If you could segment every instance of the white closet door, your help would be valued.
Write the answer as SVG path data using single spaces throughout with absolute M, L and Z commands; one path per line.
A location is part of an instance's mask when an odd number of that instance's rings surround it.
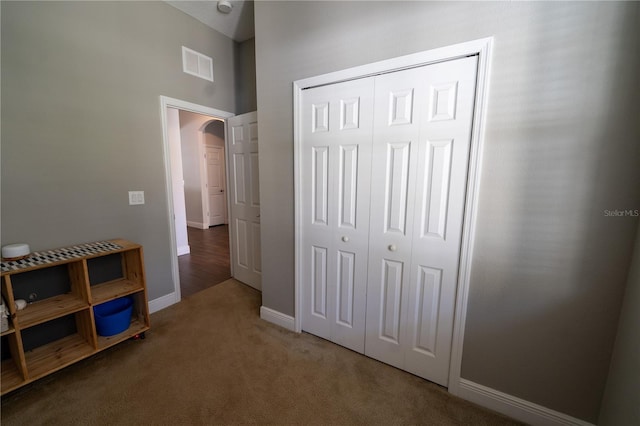
M 302 322 L 304 330 L 359 352 L 364 352 L 367 263 L 369 219 L 369 181 L 370 177 L 373 107 L 373 77 L 349 82 L 309 89 L 303 91 L 302 112 L 302 158 L 300 166 L 303 170 L 301 182 L 302 188 L 301 258 L 302 272 Z
M 374 173 L 372 181 L 367 318 L 366 354 L 440 384 L 447 386 L 464 205 L 477 65 L 477 57 L 470 57 L 376 77 L 373 162 Z
M 418 158 L 417 154 L 420 135 L 420 117 L 426 113 L 425 85 L 421 78 L 423 71 L 419 68 L 382 75 L 376 78 L 373 160 L 372 168 L 375 172 L 372 177 L 370 229 L 369 274 L 367 313 L 367 330 L 365 354 L 400 368 L 404 368 L 406 333 L 406 308 L 409 294 L 406 290 L 409 286 L 415 185 L 415 172 Z

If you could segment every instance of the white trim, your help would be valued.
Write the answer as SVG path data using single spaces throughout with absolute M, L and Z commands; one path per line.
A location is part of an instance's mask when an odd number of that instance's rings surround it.
M 173 297 L 175 301 L 165 306 L 161 305 L 161 309 L 171 304 L 179 302 L 181 298 L 180 281 L 179 277 L 177 239 L 175 231 L 174 220 L 175 216 L 173 202 L 173 188 L 171 172 L 171 161 L 167 123 L 167 117 L 166 112 L 169 107 L 191 112 L 207 115 L 224 120 L 234 116 L 234 114 L 224 111 L 165 96 L 160 96 L 160 110 L 162 130 L 163 153 L 165 172 L 165 183 L 167 198 L 167 216 L 170 235 L 171 266 L 172 278 L 174 289 Z
M 300 81 L 295 81 L 293 85 L 294 120 L 293 124 L 294 130 L 294 268 L 294 331 L 298 333 L 302 332 L 302 315 L 301 311 L 302 301 L 301 282 L 302 278 L 301 273 L 302 269 L 300 256 L 301 244 L 301 234 L 302 210 L 300 201 L 302 198 L 302 188 L 299 182 L 301 174 L 300 166 L 301 162 L 301 155 L 300 142 L 302 139 L 302 126 L 300 122 L 301 118 L 300 110 L 303 86 Z
M 264 320 L 282 327 L 291 331 L 295 331 L 295 322 L 294 318 L 290 316 L 274 310 L 264 306 L 261 306 L 260 311 L 260 317 Z
M 300 332 L 302 328 L 301 321 L 301 268 L 299 252 L 301 246 L 300 241 L 301 208 L 300 201 L 302 193 L 299 185 L 301 154 L 299 147 L 301 138 L 301 124 L 300 103 L 303 89 L 373 75 L 445 61 L 471 55 L 478 55 L 477 100 L 474 111 L 473 129 L 469 162 L 469 174 L 467 180 L 467 192 L 460 259 L 460 268 L 458 284 L 449 378 L 450 392 L 456 393 L 459 381 L 462 356 L 462 348 L 469 282 L 469 275 L 472 262 L 472 251 L 475 232 L 475 221 L 479 190 L 482 149 L 484 141 L 484 125 L 487 100 L 491 52 L 493 38 L 489 37 L 408 55 L 296 81 L 293 84 L 294 122 L 294 170 L 295 218 L 295 274 L 294 317 L 295 331 Z
M 192 221 L 187 221 L 187 226 L 194 228 L 201 229 L 208 229 L 208 225 L 204 223 Z
M 235 244 L 232 237 L 232 226 L 236 226 L 231 221 L 231 198 L 229 188 L 231 164 L 231 160 L 228 154 L 231 152 L 230 147 L 230 143 L 231 136 L 229 130 L 228 121 L 224 119 L 224 150 L 225 172 L 226 209 L 226 214 L 225 223 L 229 226 L 228 230 L 230 253 L 230 272 L 232 277 L 235 277 L 234 258 L 234 250 Z
M 387 73 L 449 60 L 481 53 L 486 49 L 487 45 L 491 43 L 493 38 L 489 37 L 453 45 L 407 55 L 377 62 L 317 76 L 299 80 L 294 83 L 294 90 L 296 86 L 302 89 L 344 81 L 383 73 Z
M 449 392 L 457 394 L 457 387 L 460 382 L 465 328 L 473 251 L 476 229 L 477 208 L 479 197 L 483 149 L 485 137 L 486 110 L 487 112 L 492 52 L 493 38 L 484 39 L 476 48 L 478 55 L 478 66 L 476 90 L 476 99 L 472 129 L 472 137 L 469 158 L 467 185 L 467 194 L 465 204 L 465 215 L 463 223 L 456 301 L 449 374 Z
M 195 113 L 207 115 L 222 120 L 235 116 L 235 114 L 225 111 L 177 99 L 164 96 L 160 96 L 161 103 L 164 108 L 170 107 Z
M 181 256 L 186 254 L 190 254 L 190 246 L 188 245 L 184 245 L 186 246 L 181 246 L 177 247 L 177 256 Z
M 149 301 L 148 305 L 150 314 L 159 311 L 179 302 L 180 300 L 180 293 L 173 292 L 163 296 L 162 296 L 153 300 Z
M 491 409 L 528 424 L 539 426 L 555 426 L 564 425 L 593 426 L 593 424 L 550 409 L 536 404 L 473 382 L 465 379 L 460 379 L 456 387 L 458 390 L 458 396 L 470 401 Z

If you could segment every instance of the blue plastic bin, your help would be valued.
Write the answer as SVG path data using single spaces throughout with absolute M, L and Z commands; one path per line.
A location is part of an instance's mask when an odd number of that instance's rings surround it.
M 113 300 L 93 307 L 97 333 L 101 336 L 111 336 L 122 332 L 128 329 L 130 325 L 133 307 L 133 298 L 129 296 Z

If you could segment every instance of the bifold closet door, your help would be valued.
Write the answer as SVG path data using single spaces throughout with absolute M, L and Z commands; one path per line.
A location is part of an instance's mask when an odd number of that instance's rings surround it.
M 470 57 L 382 75 L 375 78 L 374 118 L 371 195 L 365 354 L 445 386 L 448 382 L 448 377 L 465 196 L 477 67 L 477 57 Z
M 302 101 L 301 192 L 301 244 L 300 257 L 302 280 L 302 324 L 304 330 L 359 352 L 364 352 L 369 214 L 369 195 L 373 109 L 373 77 L 304 90 Z

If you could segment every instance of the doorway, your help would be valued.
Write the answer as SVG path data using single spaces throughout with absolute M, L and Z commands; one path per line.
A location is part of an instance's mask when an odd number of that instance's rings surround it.
M 223 190 L 226 195 L 225 142 L 226 120 L 234 114 L 162 96 L 161 101 L 161 112 L 168 197 L 174 292 L 164 305 L 168 306 L 202 290 L 225 280 L 233 275 L 230 263 L 230 247 L 233 246 L 229 239 L 228 219 L 228 208 L 224 206 L 223 222 L 218 226 L 210 228 L 210 199 L 208 190 L 209 180 L 206 154 L 207 146 L 221 148 L 219 161 L 223 171 L 218 170 L 218 191 Z
M 171 159 L 181 163 L 186 223 L 186 228 L 183 223 L 180 230 L 176 220 L 176 235 L 186 233 L 182 245 L 188 247 L 179 254 L 178 262 L 182 297 L 188 297 L 224 281 L 231 277 L 229 243 L 229 234 L 226 209 L 225 146 L 225 122 L 217 117 L 184 110 L 177 110 L 180 141 L 169 141 L 180 146 L 181 158 Z M 176 205 L 180 204 L 180 194 L 176 194 Z M 176 179 L 180 179 L 180 171 L 176 170 Z M 175 111 L 168 111 L 168 115 L 175 115 Z
M 216 121 L 223 122 L 224 135 L 220 136 L 224 149 L 223 162 L 225 183 L 221 188 L 229 197 L 226 204 L 228 255 L 231 276 L 257 289 L 261 289 L 260 199 L 259 193 L 257 113 L 252 112 L 239 115 L 160 95 L 161 115 L 166 178 L 168 223 L 171 243 L 171 264 L 174 292 L 162 297 L 157 303 L 156 310 L 162 309 L 180 301 L 182 296 L 178 256 L 191 254 L 187 226 L 204 231 L 209 230 L 210 198 L 205 185 L 194 185 L 200 196 L 191 197 L 196 207 L 190 210 L 197 216 L 188 217 L 186 185 L 182 157 L 180 113 L 194 113 L 203 117 L 196 129 L 205 130 L 207 125 Z M 196 174 L 202 183 L 208 181 L 206 170 L 206 145 L 201 132 L 198 147 L 194 152 L 198 160 L 186 172 Z

